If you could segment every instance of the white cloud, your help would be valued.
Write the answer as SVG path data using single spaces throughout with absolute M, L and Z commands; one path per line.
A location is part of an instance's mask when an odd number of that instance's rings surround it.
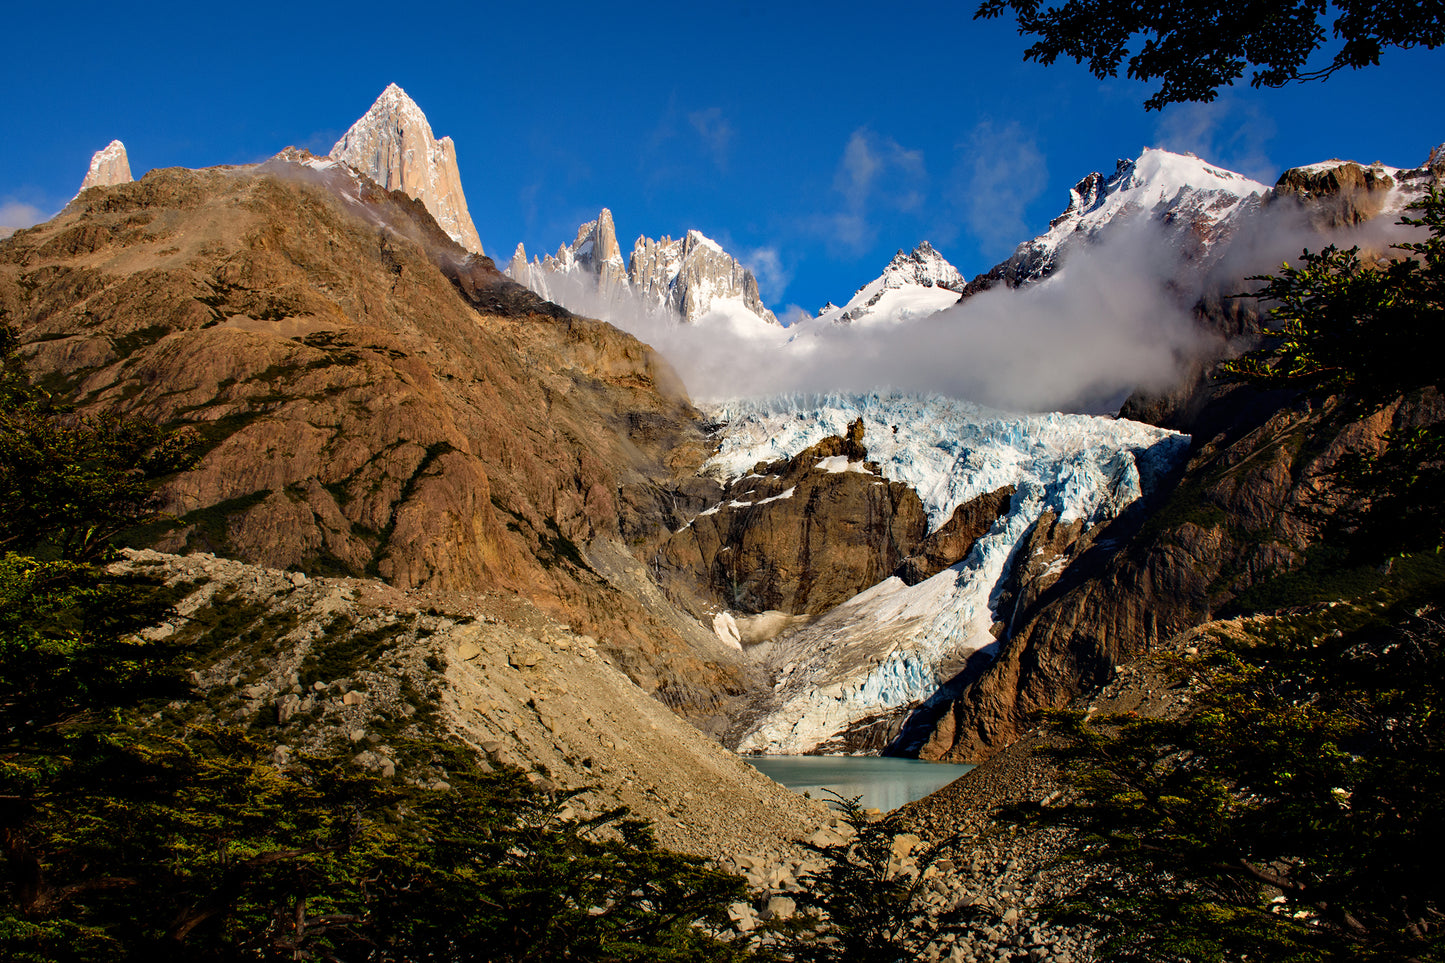
M 725 169 L 728 150 L 735 133 L 734 129 L 724 116 L 720 108 L 713 107 L 707 109 L 688 113 L 688 121 L 702 142 L 705 149 L 710 155 L 719 169 Z
M 744 251 L 740 258 L 741 263 L 752 272 L 758 283 L 764 302 L 779 299 L 792 279 L 792 271 L 784 266 L 778 250 L 773 247 L 762 247 Z
M 34 205 L 14 200 L 9 198 L 0 199 L 0 227 L 5 227 L 17 229 L 29 227 L 48 219 L 48 215 Z
M 1275 122 L 1257 105 L 1244 102 L 1236 94 L 1225 93 L 1213 102 L 1171 105 L 1162 112 L 1155 130 L 1156 145 L 1171 151 L 1192 153 L 1205 160 L 1268 184 L 1273 182 L 1280 172 L 1265 148 L 1278 132 Z
M 1117 222 L 1103 242 L 1074 250 L 1049 280 L 1020 289 L 995 288 L 934 315 L 895 324 L 840 326 L 802 323 L 790 306 L 777 314 L 794 325 L 784 329 L 727 322 L 682 324 L 673 313 L 641 305 L 629 298 L 600 298 L 596 291 L 554 292 L 572 310 L 610 321 L 655 347 L 676 369 L 694 398 L 705 400 L 798 393 L 897 391 L 940 394 L 1013 410 L 1108 410 L 1137 388 L 1160 390 L 1176 385 L 1190 363 L 1218 345 L 1195 324 L 1190 310 L 1206 286 L 1231 293 L 1242 288 L 1241 278 L 1277 268 L 1280 257 L 1295 258 L 1303 245 L 1317 249 L 1326 243 L 1383 248 L 1401 232 L 1375 219 L 1357 230 L 1323 235 L 1310 231 L 1294 210 L 1281 205 L 1266 209 L 1242 229 L 1210 279 L 1188 269 L 1160 227 L 1144 218 Z
M 840 208 L 832 213 L 813 219 L 811 226 L 815 233 L 821 233 L 833 244 L 857 253 L 867 247 L 877 234 L 870 215 L 878 210 L 915 211 L 922 206 L 926 196 L 927 175 L 922 152 L 905 148 L 891 138 L 882 137 L 865 127 L 854 130 L 846 144 L 834 178 L 834 190 L 841 200 Z
M 1046 189 L 1048 172 L 1044 157 L 1035 140 L 1018 122 L 1010 122 L 1000 127 L 988 119 L 975 126 L 959 149 L 959 155 L 945 199 L 950 210 L 957 212 L 982 253 L 990 257 L 1000 257 L 1030 235 L 1023 211 Z M 946 229 L 938 234 L 938 240 L 948 244 L 953 238 Z

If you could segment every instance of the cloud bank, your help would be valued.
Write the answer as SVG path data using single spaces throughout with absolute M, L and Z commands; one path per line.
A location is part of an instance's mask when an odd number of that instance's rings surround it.
M 34 205 L 4 198 L 0 203 L 0 227 L 15 229 L 27 228 L 47 219 L 47 215 L 39 208 Z
M 1177 384 L 1191 363 L 1220 349 L 1219 341 L 1201 330 L 1191 312 L 1203 291 L 1231 294 L 1244 289 L 1246 275 L 1276 270 L 1283 259 L 1296 259 L 1301 247 L 1356 243 L 1381 250 L 1402 234 L 1380 217 L 1356 233 L 1327 236 L 1311 231 L 1289 206 L 1260 211 L 1212 268 L 1183 263 L 1163 228 L 1140 217 L 1096 243 L 1077 248 L 1049 280 L 1021 289 L 994 288 L 932 316 L 896 323 L 824 325 L 801 319 L 785 329 L 747 322 L 720 310 L 689 326 L 665 309 L 640 305 L 627 291 L 606 299 L 577 279 L 551 296 L 576 312 L 608 320 L 658 349 L 672 363 L 696 401 L 714 401 L 794 393 L 863 393 L 882 390 L 940 394 L 1013 411 L 1111 411 L 1136 389 L 1163 390 Z

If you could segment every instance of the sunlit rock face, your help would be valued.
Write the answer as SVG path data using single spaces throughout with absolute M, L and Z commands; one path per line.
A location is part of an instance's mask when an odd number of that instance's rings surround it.
M 580 225 L 572 243 L 558 246 L 557 253 L 527 260 L 525 248 L 519 245 L 505 273 L 542 296 L 583 313 L 595 313 L 607 320 L 618 320 L 618 316 L 640 313 L 666 314 L 690 324 L 713 320 L 738 324 L 757 332 L 778 332 L 782 327 L 762 300 L 755 275 L 737 259 L 695 229 L 676 240 L 666 235 L 659 240 L 639 235 L 624 265 L 611 210 L 603 208 L 596 219 Z
M 330 157 L 348 163 L 390 190 L 399 190 L 420 201 L 447 234 L 473 254 L 483 254 L 483 248 L 467 207 L 458 171 L 455 146 L 449 136 L 437 140 L 427 119 L 416 103 L 395 83 L 387 87 L 368 111 L 333 146 Z
M 80 190 L 98 186 L 109 186 L 131 182 L 133 179 L 125 146 L 120 140 L 113 140 L 104 148 L 94 154 Z
M 716 243 L 697 231 L 691 230 L 677 241 L 665 236 L 659 242 L 645 237 L 638 237 L 629 261 L 628 276 L 634 289 L 644 301 L 667 306 L 679 313 L 686 322 L 695 322 L 713 309 L 717 301 L 732 300 L 766 321 L 776 325 L 776 317 L 763 305 L 754 275 Z

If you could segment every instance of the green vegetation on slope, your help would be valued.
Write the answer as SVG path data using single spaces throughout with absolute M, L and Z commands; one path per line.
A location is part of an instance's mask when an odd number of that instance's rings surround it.
M 1065 912 L 1110 934 L 1107 957 L 1122 960 L 1445 960 L 1445 887 L 1438 863 L 1445 846 L 1445 561 L 1440 511 L 1445 505 L 1445 425 L 1438 422 L 1387 438 L 1384 451 L 1343 457 L 1310 520 L 1322 524 L 1323 543 L 1302 570 L 1265 582 L 1236 604 L 1298 606 L 1250 621 L 1244 641 L 1221 638 L 1204 657 L 1179 665 L 1180 681 L 1197 691 L 1185 716 L 1173 719 L 1055 715 L 1052 723 L 1077 797 L 1071 805 L 1027 817 L 1070 822 L 1083 833 L 1080 857 L 1107 869 Z M 1291 384 L 1317 395 L 1335 394 L 1361 418 L 1404 396 L 1439 392 L 1440 373 L 1425 345 L 1445 320 L 1445 199 L 1434 192 L 1417 204 L 1430 239 L 1403 247 L 1407 256 L 1382 268 L 1365 268 L 1356 253 L 1328 250 L 1271 279 L 1261 296 L 1277 303 L 1273 342 L 1227 367 L 1236 378 L 1267 385 Z

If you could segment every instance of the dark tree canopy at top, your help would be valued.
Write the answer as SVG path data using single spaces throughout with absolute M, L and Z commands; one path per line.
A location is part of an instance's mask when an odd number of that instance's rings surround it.
M 1062 54 L 1084 64 L 1099 78 L 1114 77 L 1127 58 L 1129 78 L 1160 83 L 1144 106 L 1157 110 L 1171 103 L 1214 100 L 1220 88 L 1230 85 L 1252 67 L 1250 82 L 1253 87 L 1279 87 L 1293 81 L 1322 79 L 1341 69 L 1378 65 L 1381 52 L 1389 47 L 1433 49 L 1445 43 L 1445 0 L 1416 0 L 1405 4 L 1382 0 L 1333 0 L 1333 36 L 1343 44 L 1327 65 L 1306 70 L 1308 60 L 1330 37 L 1322 22 L 1329 6 L 1322 0 L 1159 0 L 1142 4 L 1133 0 L 1068 0 L 1059 6 L 1043 6 L 1039 0 L 983 0 L 974 17 L 990 20 L 1011 9 L 1018 19 L 1020 34 L 1039 38 L 1025 52 L 1025 58 L 1048 65 Z M 1131 43 L 1142 34 L 1143 44 L 1131 50 Z

